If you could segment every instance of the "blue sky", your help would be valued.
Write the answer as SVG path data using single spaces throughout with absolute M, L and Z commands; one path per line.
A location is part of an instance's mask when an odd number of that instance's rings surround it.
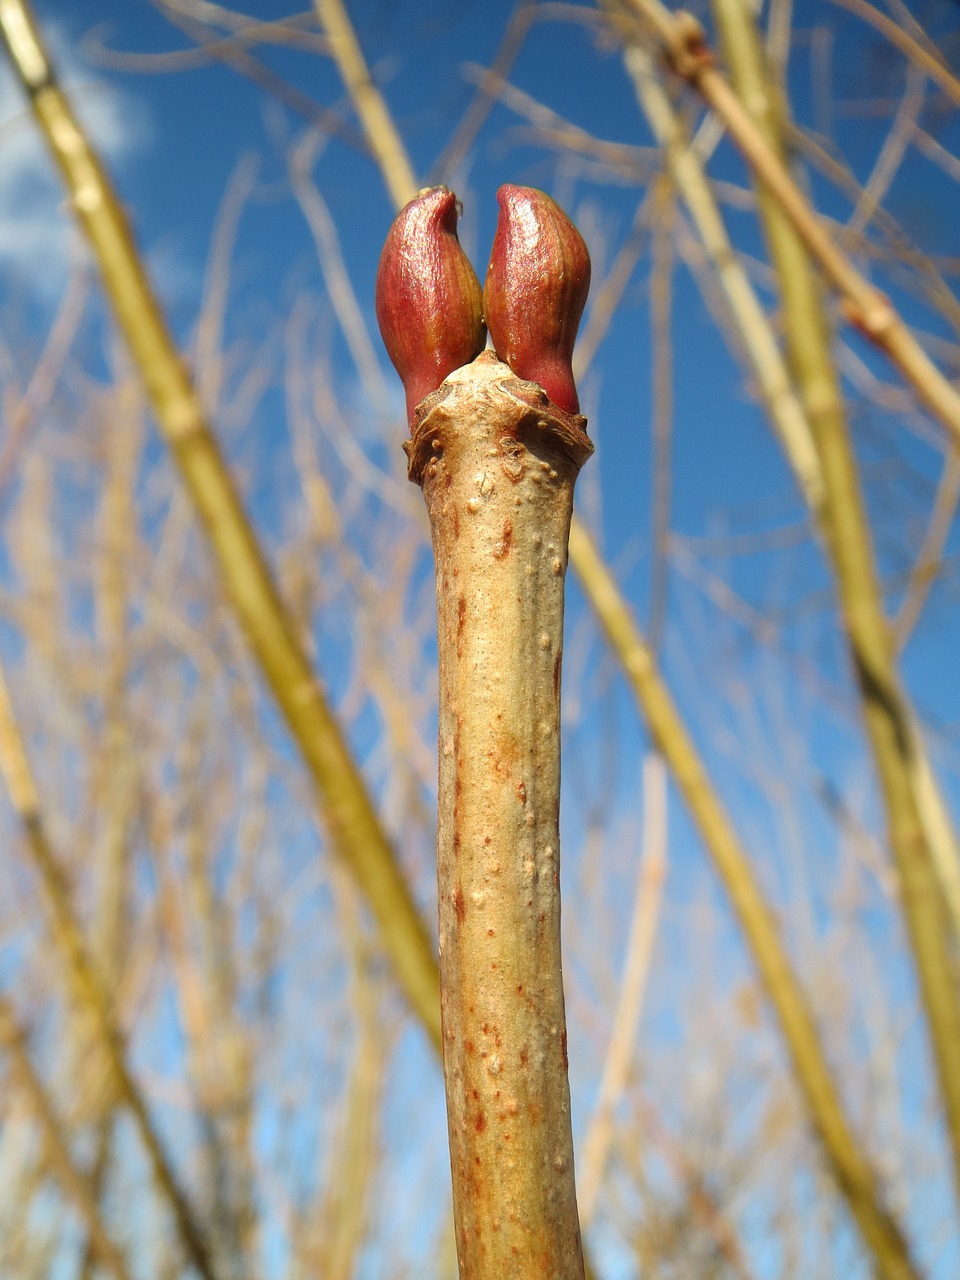
M 764 881 L 788 904 L 801 898 L 789 820 L 795 807 L 816 938 L 828 939 L 835 886 L 830 877 L 843 837 L 817 797 L 833 779 L 868 827 L 879 823 L 824 567 L 787 469 L 689 270 L 678 260 L 673 283 L 674 394 L 672 523 L 676 544 L 663 665 L 750 848 L 763 851 Z M 189 346 L 204 296 L 206 263 L 226 190 L 244 163 L 254 166 L 233 249 L 226 341 L 276 355 L 276 330 L 303 293 L 317 301 L 313 338 L 329 343 L 332 365 L 361 444 L 379 463 L 385 456 L 383 419 L 365 400 L 347 346 L 330 321 L 313 240 L 289 187 L 286 156 L 308 126 L 294 111 L 223 66 L 163 73 L 119 66 L 115 55 L 190 49 L 190 41 L 142 0 L 52 0 L 37 5 L 79 110 L 109 162 L 179 339 Z M 641 620 L 647 616 L 650 562 L 650 255 L 646 252 L 580 395 L 599 449 L 580 482 L 580 509 L 594 525 Z M 503 3 L 379 3 L 350 4 L 363 45 L 424 181 L 429 178 L 473 92 L 469 65 L 490 63 L 512 7 Z M 629 230 L 642 187 L 567 153 L 546 149 L 509 107 L 496 105 L 453 184 L 465 205 L 460 236 L 482 277 L 496 219 L 495 189 L 505 181 L 541 186 L 561 199 L 592 245 L 595 283 L 603 279 Z M 881 151 L 904 82 L 902 64 L 844 13 L 812 0 L 797 0 L 790 80 L 798 120 L 822 130 L 864 181 Z M 647 744 L 620 676 L 605 659 L 576 584 L 571 583 L 568 661 L 588 673 L 571 685 L 564 831 L 574 880 L 597 795 L 604 793 L 625 841 L 637 841 L 640 763 Z M 5 73 L 0 80 L 0 257 L 6 297 L 39 333 L 62 294 L 76 246 L 56 183 Z M 642 147 L 651 143 L 617 50 L 572 21 L 538 23 L 509 77 L 529 95 L 605 140 Z M 917 549 L 942 455 L 893 416 L 856 402 L 851 414 L 886 572 L 903 570 L 905 545 Z M 313 176 L 329 208 L 362 313 L 373 332 L 373 284 L 379 250 L 393 214 L 382 180 L 361 148 L 333 137 L 319 149 Z M 650 1044 L 669 1046 L 685 1024 L 672 1016 L 677 992 L 693 998 L 704 979 L 683 933 L 684 910 L 701 898 L 721 902 L 702 866 L 697 841 L 674 798 L 671 810 L 671 881 L 646 1029 Z M 904 661 L 908 681 L 932 728 L 932 752 L 956 801 L 960 694 L 955 676 L 958 629 L 954 579 L 938 583 Z M 955 186 L 914 147 L 885 203 L 910 236 L 930 253 L 953 254 L 958 210 Z M 266 392 L 242 452 L 254 516 L 272 542 L 284 529 L 284 398 L 279 385 Z M 262 61 L 313 101 L 339 111 L 353 136 L 358 131 L 334 67 L 324 58 L 269 48 Z M 622 852 L 595 907 L 597 920 L 613 920 L 602 969 L 617 972 L 633 858 Z M 754 213 L 731 206 L 727 222 L 769 308 Z M 913 322 L 945 340 L 946 324 L 904 290 L 897 276 L 863 259 Z M 591 1106 L 598 1046 L 573 1047 L 575 1118 L 582 1127 Z M 333 623 L 326 635 L 324 674 L 337 694 L 348 681 L 350 634 Z M 923 1044 L 912 1027 L 902 1046 L 910 1082 L 903 1113 L 914 1118 L 922 1094 Z M 931 92 L 922 123 L 945 148 L 960 145 L 960 127 Z M 750 971 L 728 926 L 714 954 L 732 984 Z M 945 1214 L 946 1184 L 936 1174 L 925 1179 L 931 1202 L 913 1205 L 916 1225 Z M 722 142 L 710 165 L 713 177 L 744 186 L 741 161 Z M 810 181 L 820 208 L 838 219 L 849 215 L 849 201 L 817 176 Z M 779 626 L 765 645 L 742 622 L 751 610 L 774 611 Z M 799 530 L 784 550 L 744 550 L 744 536 Z M 896 958 L 883 977 L 898 1001 L 909 1001 L 910 977 Z M 845 334 L 853 352 L 877 377 L 897 381 L 859 338 Z M 401 431 L 401 390 L 377 344 L 396 427 Z M 928 6 L 934 33 L 956 31 L 948 3 Z M 945 1280 L 957 1254 L 930 1248 L 931 1275 Z M 881 912 L 868 931 L 879 951 L 897 927 Z M 721 583 L 738 594 L 740 621 L 709 595 Z M 413 1087 L 399 1071 L 394 1114 L 404 1118 Z M 786 790 L 782 795 L 757 784 L 764 765 Z M 863 67 L 876 76 L 877 91 L 864 109 Z M 376 728 L 360 719 L 356 744 L 363 753 Z M 424 1046 L 415 1043 L 402 1057 L 415 1074 Z M 776 1276 L 778 1264 L 757 1259 L 758 1276 Z M 281 7 L 261 2 L 258 17 L 280 17 Z M 399 463 L 399 434 L 387 470 Z M 591 989 L 589 966 L 576 979 Z M 960 550 L 954 530 L 947 555 Z

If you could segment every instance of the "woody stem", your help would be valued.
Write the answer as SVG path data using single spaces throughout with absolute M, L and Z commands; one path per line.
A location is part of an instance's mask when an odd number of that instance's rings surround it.
M 567 544 L 576 474 L 592 449 L 580 418 L 558 411 L 533 384 L 521 382 L 488 351 L 454 374 L 421 405 L 410 446 L 411 477 L 421 482 L 431 522 L 436 563 L 440 678 L 438 868 L 443 1053 L 458 1252 L 461 1280 L 498 1280 L 511 1276 L 582 1280 L 583 1267 L 575 1192 L 560 944 L 559 822 L 561 653 Z

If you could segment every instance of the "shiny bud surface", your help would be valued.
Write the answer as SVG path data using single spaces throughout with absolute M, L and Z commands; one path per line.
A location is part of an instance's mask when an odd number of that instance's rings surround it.
M 385 348 L 404 385 L 408 420 L 412 421 L 416 407 L 425 396 L 437 389 L 449 373 L 471 362 L 484 347 L 486 331 L 482 316 L 482 297 L 479 281 L 459 242 L 457 232 L 458 209 L 455 194 L 444 186 L 426 189 L 403 208 L 390 228 L 381 256 L 376 281 L 376 313 Z
M 573 349 L 590 282 L 590 257 L 584 240 L 567 215 L 546 193 L 536 189 L 504 184 L 498 192 L 500 212 L 483 294 L 484 314 L 497 354 L 518 377 L 539 383 L 555 405 L 573 414 L 580 410 L 572 369 Z

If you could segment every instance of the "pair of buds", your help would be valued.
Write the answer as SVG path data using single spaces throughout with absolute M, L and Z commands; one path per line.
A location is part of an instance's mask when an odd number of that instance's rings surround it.
M 454 193 L 444 186 L 427 189 L 405 206 L 392 225 L 381 256 L 376 283 L 376 312 L 385 347 L 405 387 L 408 418 L 411 423 L 418 403 L 456 369 L 471 362 L 484 347 L 487 327 L 499 358 L 520 378 L 539 383 L 556 406 L 572 414 L 580 411 L 572 369 L 573 348 L 590 281 L 590 259 L 584 241 L 568 217 L 550 197 L 536 189 L 505 185 L 498 192 L 500 214 L 483 292 L 457 237 L 458 207 Z

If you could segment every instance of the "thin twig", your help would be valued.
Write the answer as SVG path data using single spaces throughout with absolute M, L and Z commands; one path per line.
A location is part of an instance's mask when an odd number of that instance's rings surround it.
M 77 1166 L 63 1136 L 64 1127 L 45 1086 L 33 1066 L 24 1031 L 19 1024 L 14 1009 L 6 998 L 0 996 L 0 1043 L 9 1055 L 17 1078 L 39 1123 L 50 1163 L 55 1176 L 80 1213 L 87 1230 L 91 1246 L 103 1266 L 118 1280 L 130 1280 L 130 1273 L 123 1258 L 104 1225 L 89 1179 Z
M 889 17 L 864 0 L 833 0 L 834 4 L 854 14 L 871 25 L 882 34 L 921 71 L 937 84 L 955 105 L 960 107 L 960 81 L 953 74 L 936 48 L 930 44 L 922 44 L 911 36 Z
M 699 158 L 687 143 L 682 125 L 657 74 L 652 56 L 642 45 L 627 46 L 624 56 L 640 102 L 655 137 L 665 151 L 665 161 L 716 271 L 756 382 L 808 507 L 816 513 L 822 501 L 822 475 L 806 417 L 793 390 L 787 370 L 766 315 L 735 252 Z
M 674 244 L 675 190 L 668 174 L 658 182 L 654 223 L 650 300 L 652 340 L 652 486 L 653 490 L 649 622 L 649 638 L 654 655 L 660 652 L 667 619 L 672 474 L 671 455 L 673 400 L 673 351 L 671 335 L 672 283 Z
M 667 798 L 666 775 L 662 758 L 651 752 L 643 762 L 643 821 L 642 854 L 638 867 L 636 889 L 620 990 L 606 1053 L 596 1105 L 583 1143 L 578 1182 L 578 1198 L 582 1224 L 585 1230 L 591 1225 L 597 1206 L 605 1166 L 614 1131 L 615 1108 L 626 1086 L 640 1021 L 659 917 L 666 874 L 667 850 Z
M 952 450 L 945 460 L 928 527 L 910 576 L 902 602 L 892 625 L 894 645 L 900 653 L 904 650 L 918 622 L 932 586 L 941 568 L 943 552 L 950 532 L 960 499 L 960 453 Z
M 90 953 L 72 909 L 67 883 L 47 836 L 37 789 L 2 671 L 0 667 L 0 772 L 25 836 L 33 864 L 40 876 L 54 923 L 54 937 L 63 954 L 66 969 L 85 1010 L 91 1014 L 119 1096 L 131 1113 L 141 1140 L 149 1156 L 155 1181 L 172 1211 L 184 1249 L 204 1280 L 216 1280 L 216 1273 L 205 1240 L 150 1117 L 145 1100 L 129 1068 L 123 1038 L 111 1008 L 104 979 Z
M 318 16 L 330 42 L 332 55 L 339 69 L 367 136 L 375 148 L 375 155 L 395 205 L 400 208 L 416 193 L 416 181 L 405 148 L 381 96 L 372 80 L 350 20 L 341 0 L 314 0 Z
M 539 4 L 534 0 L 517 0 L 517 4 L 505 29 L 494 58 L 482 76 L 470 105 L 432 169 L 439 177 L 430 180 L 445 181 L 448 175 L 457 173 L 497 98 L 497 83 L 505 79 L 520 53 L 529 31 L 538 14 Z
M 687 13 L 674 13 L 658 0 L 621 0 L 637 22 L 635 33 L 625 32 L 626 39 L 636 41 L 644 31 L 654 34 L 675 73 L 695 87 L 718 116 L 765 188 L 769 191 L 843 300 L 848 320 L 889 357 L 921 402 L 960 445 L 960 395 L 924 351 L 890 300 L 860 274 L 836 243 L 772 147 L 767 142 L 738 97 L 714 63 L 701 25 Z

